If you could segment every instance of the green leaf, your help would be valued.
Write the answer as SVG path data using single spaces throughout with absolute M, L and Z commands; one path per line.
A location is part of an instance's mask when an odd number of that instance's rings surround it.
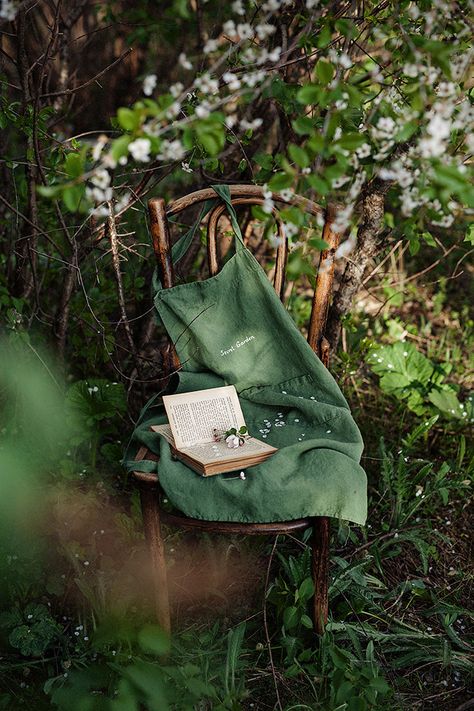
M 303 168 L 309 166 L 310 162 L 310 158 L 304 149 L 300 147 L 295 144 L 290 144 L 288 147 L 288 152 L 292 160 L 299 166 Z
M 329 186 L 327 182 L 321 177 L 317 175 L 309 175 L 305 176 L 308 183 L 320 196 L 324 196 L 328 194 L 329 190 Z
M 474 223 L 468 227 L 464 241 L 474 246 Z
M 37 188 L 37 192 L 41 195 L 48 198 L 55 198 L 59 196 L 63 190 L 63 185 L 58 185 L 48 186 L 39 185 Z
M 337 145 L 344 149 L 350 150 L 354 150 L 359 147 L 363 145 L 367 140 L 366 136 L 362 134 L 358 133 L 346 133 L 337 141 Z
M 317 104 L 321 95 L 321 87 L 318 85 L 309 84 L 299 89 L 296 95 L 297 101 L 302 104 Z
M 140 122 L 140 117 L 138 112 L 126 107 L 120 107 L 117 112 L 117 119 L 119 124 L 121 128 L 128 131 L 132 131 L 136 130 L 139 126 Z
M 138 642 L 141 648 L 146 652 L 158 655 L 163 655 L 168 653 L 170 648 L 169 636 L 159 627 L 156 625 L 147 625 L 141 629 L 138 634 Z
M 308 135 L 314 132 L 314 128 L 313 121 L 309 117 L 301 116 L 296 119 L 292 122 L 292 126 L 295 131 L 298 135 Z
M 314 584 L 312 578 L 308 577 L 303 581 L 299 587 L 298 592 L 298 598 L 303 602 L 307 602 L 314 594 Z
M 128 146 L 132 139 L 129 135 L 123 135 L 113 141 L 111 150 L 111 154 L 113 158 L 117 161 L 122 157 L 127 155 L 128 151 Z
M 327 85 L 332 79 L 334 75 L 334 69 L 333 65 L 325 60 L 321 59 L 316 63 L 316 74 L 320 80 L 323 85 Z
M 268 184 L 271 191 L 277 192 L 283 189 L 291 187 L 293 183 L 293 175 L 286 173 L 280 172 L 273 175 Z
M 300 616 L 299 611 L 294 605 L 289 607 L 285 608 L 283 616 L 283 623 L 286 629 L 290 630 L 298 624 Z
M 64 164 L 64 169 L 69 178 L 75 178 L 79 177 L 83 174 L 84 170 L 84 160 L 81 154 L 77 153 L 69 153 L 66 157 Z
M 63 190 L 62 199 L 67 209 L 71 212 L 78 212 L 84 210 L 86 205 L 85 198 L 85 189 L 84 185 L 77 185 L 73 186 L 67 187 Z

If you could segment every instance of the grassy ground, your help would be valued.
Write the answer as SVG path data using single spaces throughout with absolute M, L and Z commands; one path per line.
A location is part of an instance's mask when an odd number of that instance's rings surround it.
M 333 367 L 352 406 L 366 443 L 363 462 L 369 477 L 369 516 L 366 529 L 333 523 L 330 598 L 331 617 L 324 638 L 315 639 L 307 613 L 312 592 L 306 538 L 269 540 L 196 536 L 166 531 L 175 630 L 170 653 L 159 631 L 150 625 L 149 574 L 138 503 L 115 464 L 105 471 L 100 451 L 94 468 L 87 447 L 67 452 L 49 479 L 47 514 L 39 517 L 36 540 L 15 554 L 7 550 L 1 579 L 6 611 L 1 618 L 2 642 L 0 709 L 31 709 L 166 709 L 165 695 L 174 709 L 297 710 L 465 710 L 472 706 L 473 639 L 471 538 L 473 453 L 469 446 L 469 426 L 463 419 L 447 416 L 429 400 L 429 389 L 414 379 L 411 389 L 418 390 L 417 412 L 383 386 L 371 363 L 372 350 L 399 342 L 413 346 L 443 371 L 444 382 L 457 386 L 460 401 L 468 405 L 473 330 L 466 304 L 467 270 L 456 279 L 445 278 L 457 264 L 444 264 L 410 281 L 399 253 L 359 296 L 360 309 L 346 322 L 342 347 Z M 292 305 L 295 314 L 305 312 L 305 299 L 298 294 Z M 429 267 L 429 255 L 419 257 L 411 274 Z

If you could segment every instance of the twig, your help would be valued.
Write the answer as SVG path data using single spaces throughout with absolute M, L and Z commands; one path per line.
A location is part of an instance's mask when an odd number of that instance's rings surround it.
M 82 84 L 72 89 L 67 89 L 57 92 L 52 92 L 41 95 L 41 99 L 52 97 L 56 97 L 66 95 L 71 95 L 95 82 L 98 79 L 110 70 L 120 62 L 133 51 L 131 47 L 122 53 L 116 60 L 106 67 L 93 77 L 88 80 Z
M 134 341 L 126 310 L 122 277 L 120 267 L 120 261 L 118 247 L 117 233 L 113 202 L 108 202 L 109 216 L 107 219 L 107 231 L 110 241 L 112 257 L 112 263 L 116 279 L 118 299 L 121 318 L 132 355 L 135 362 L 135 366 L 139 376 L 141 370 L 139 360 L 139 356 Z
M 264 594 L 263 619 L 265 634 L 269 656 L 270 663 L 274 684 L 277 702 L 278 711 L 283 711 L 278 687 L 278 683 L 272 655 L 271 642 L 268 629 L 267 618 L 267 595 L 271 566 L 278 541 L 278 534 L 275 538 L 268 562 L 265 581 Z

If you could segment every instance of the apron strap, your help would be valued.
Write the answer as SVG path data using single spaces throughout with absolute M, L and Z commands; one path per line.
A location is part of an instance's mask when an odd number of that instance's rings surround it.
M 234 207 L 232 204 L 229 186 L 220 184 L 222 185 L 211 185 L 212 188 L 225 204 L 227 208 L 232 226 L 236 239 L 235 247 L 237 252 L 246 249 Z
M 201 221 L 217 204 L 217 199 L 212 199 L 205 202 L 196 221 L 191 227 L 173 246 L 171 250 L 171 256 L 173 264 L 177 264 L 185 255 L 188 251 Z M 220 199 L 225 203 L 236 239 L 236 251 L 238 252 L 246 249 L 235 210 L 232 204 L 229 187 L 226 185 L 213 185 L 212 188 Z M 162 285 L 158 275 L 157 268 L 153 272 L 152 283 L 154 293 L 161 291 Z

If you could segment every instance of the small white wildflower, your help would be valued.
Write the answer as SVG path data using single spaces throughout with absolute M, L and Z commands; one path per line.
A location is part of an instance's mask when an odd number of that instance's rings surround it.
M 217 80 L 211 77 L 209 73 L 205 71 L 205 73 L 195 79 L 194 86 L 198 89 L 204 94 L 214 94 L 218 93 L 219 88 L 219 84 Z
M 290 188 L 286 188 L 282 190 L 281 190 L 279 194 L 280 194 L 281 198 L 286 201 L 291 201 L 294 195 L 294 191 Z
M 437 95 L 442 98 L 447 98 L 454 95 L 456 91 L 456 85 L 452 82 L 440 82 L 436 90 Z
M 181 167 L 184 172 L 188 173 L 192 173 L 193 171 L 194 170 L 190 167 L 189 163 L 183 161 L 181 164 Z
M 241 40 L 251 39 L 254 35 L 254 31 L 252 27 L 249 23 L 239 23 L 237 26 L 237 33 Z
M 231 7 L 233 11 L 234 12 L 238 15 L 244 15 L 245 13 L 245 9 L 242 0 L 235 0 L 232 3 Z
M 108 171 L 104 169 L 98 169 L 93 175 L 90 180 L 93 185 L 103 190 L 110 186 L 111 179 L 110 175 Z
M 247 130 L 255 130 L 261 126 L 263 122 L 263 119 L 259 118 L 257 118 L 252 121 L 247 121 L 249 120 L 243 119 L 241 120 L 239 125 L 241 129 L 242 130 L 246 131 Z
M 367 157 L 370 156 L 371 152 L 371 148 L 370 144 L 366 143 L 365 143 L 356 149 L 356 153 L 359 158 L 362 159 Z
M 223 81 L 228 85 L 231 91 L 237 91 L 241 86 L 241 81 L 236 75 L 231 72 L 225 72 L 222 76 Z
M 151 144 L 149 139 L 145 138 L 138 138 L 133 141 L 128 145 L 128 149 L 135 161 L 142 162 L 148 162 L 150 158 L 150 154 Z
M 97 141 L 92 150 L 92 157 L 93 161 L 98 161 L 101 155 L 102 151 L 108 140 L 106 136 L 102 134 L 98 137 Z
M 229 20 L 225 22 L 224 23 L 222 29 L 224 34 L 234 37 L 237 35 L 237 31 L 235 23 L 233 20 Z
M 181 67 L 187 70 L 191 70 L 193 68 L 191 63 L 187 57 L 185 53 L 180 53 L 179 57 L 178 58 L 178 62 Z
M 218 47 L 218 41 L 215 39 L 208 39 L 203 48 L 203 50 L 204 54 L 208 54 L 214 52 Z
M 156 87 L 157 83 L 157 74 L 151 74 L 146 76 L 143 82 L 143 92 L 146 96 L 150 96 L 153 92 Z
M 169 90 L 173 98 L 177 98 L 182 93 L 184 89 L 184 85 L 180 82 L 177 82 L 171 85 Z
M 281 4 L 281 0 L 267 0 L 262 6 L 262 10 L 269 12 L 274 12 L 280 9 Z
M 255 31 L 259 39 L 264 40 L 271 35 L 276 31 L 276 26 L 269 23 L 263 23 L 255 26 Z
M 279 46 L 278 46 L 274 48 L 267 54 L 267 60 L 271 62 L 277 62 L 280 58 L 282 50 L 283 49 Z
M 180 141 L 177 139 L 172 141 L 164 140 L 160 148 L 160 153 L 157 157 L 161 160 L 179 161 L 183 158 L 185 154 L 185 150 L 183 146 Z
M 225 439 L 228 448 L 238 448 L 240 445 L 239 437 L 235 435 L 230 435 Z
M 226 116 L 224 121 L 225 125 L 228 129 L 232 129 L 234 127 L 238 120 L 238 118 L 236 114 L 231 114 L 227 116 Z
M 284 234 L 288 240 L 291 240 L 299 231 L 299 227 L 293 223 L 291 222 L 286 222 L 282 223 L 282 229 Z
M 0 18 L 4 19 L 8 21 L 12 21 L 15 20 L 16 14 L 19 8 L 19 3 L 15 2 L 11 0 L 2 0 L 0 6 Z
M 210 115 L 211 111 L 211 104 L 207 101 L 205 100 L 195 107 L 195 113 L 197 117 L 202 119 L 206 118 Z
M 423 492 L 423 486 L 417 485 L 415 495 L 417 497 L 421 496 Z
M 242 78 L 242 82 L 246 84 L 248 87 L 252 88 L 254 87 L 265 79 L 266 75 L 264 71 L 258 71 L 245 74 Z
M 243 471 L 241 471 L 239 475 L 239 476 L 241 480 L 245 480 L 246 478 L 245 472 Z

